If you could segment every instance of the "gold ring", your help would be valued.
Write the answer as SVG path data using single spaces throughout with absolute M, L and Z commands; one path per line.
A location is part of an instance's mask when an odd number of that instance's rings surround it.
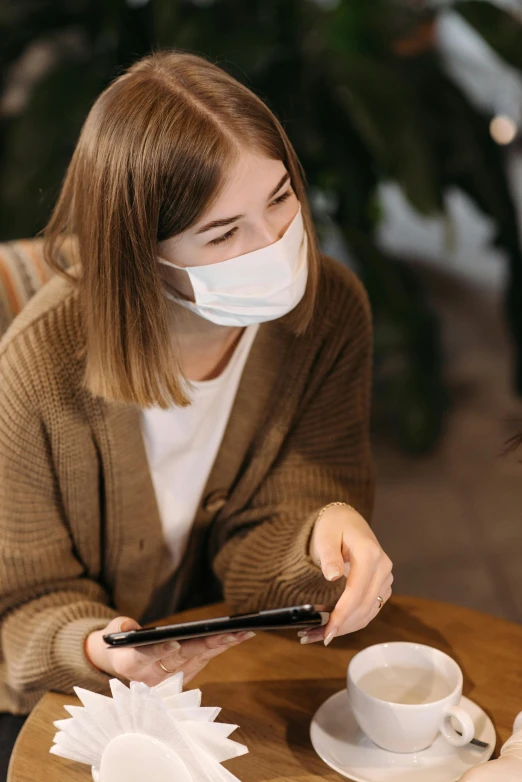
M 159 664 L 163 671 L 169 674 L 177 673 L 175 672 L 177 671 L 173 671 L 166 668 L 161 661 L 162 660 L 158 660 Z
M 381 596 L 377 596 L 377 600 L 379 603 L 379 611 L 381 610 L 385 602 L 383 598 Z

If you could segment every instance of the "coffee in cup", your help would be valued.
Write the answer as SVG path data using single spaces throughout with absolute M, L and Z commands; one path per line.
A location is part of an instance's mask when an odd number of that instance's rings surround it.
M 349 664 L 347 678 L 348 694 L 354 716 L 361 730 L 376 744 L 386 750 L 399 753 L 409 753 L 421 751 L 431 746 L 439 732 L 454 746 L 462 746 L 470 742 L 474 735 L 474 725 L 470 716 L 458 705 L 462 697 L 463 675 L 457 663 L 446 654 L 432 647 L 408 642 L 396 642 L 372 646 L 358 653 Z M 458 724 L 458 731 L 453 727 L 452 720 Z

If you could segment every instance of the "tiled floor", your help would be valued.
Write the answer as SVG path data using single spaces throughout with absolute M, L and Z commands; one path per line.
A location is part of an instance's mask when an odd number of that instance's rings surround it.
M 511 396 L 509 382 L 509 348 L 498 295 L 432 270 L 424 270 L 423 274 L 434 305 L 442 319 L 447 356 L 447 381 L 452 395 L 452 407 L 447 418 L 447 431 L 436 451 L 425 458 L 410 458 L 398 453 L 391 444 L 375 438 L 375 453 L 378 471 L 378 486 L 374 527 L 383 545 L 395 563 L 395 592 L 425 596 L 461 604 L 522 622 L 522 460 L 522 454 L 501 458 L 500 452 L 508 436 L 522 426 L 522 401 Z

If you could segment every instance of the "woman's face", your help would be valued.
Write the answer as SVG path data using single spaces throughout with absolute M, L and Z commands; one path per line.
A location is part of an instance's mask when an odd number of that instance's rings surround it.
M 199 221 L 185 232 L 159 244 L 159 256 L 181 267 L 200 266 L 218 263 L 265 247 L 279 240 L 284 234 L 298 211 L 299 203 L 290 183 L 290 177 L 282 161 L 275 160 L 244 152 L 239 159 L 219 197 Z M 168 267 L 162 266 L 162 277 L 179 292 L 192 298 L 191 287 L 186 275 Z

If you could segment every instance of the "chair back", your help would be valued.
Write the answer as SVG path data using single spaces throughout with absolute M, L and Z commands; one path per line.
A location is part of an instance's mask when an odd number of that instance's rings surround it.
M 43 256 L 43 239 L 26 239 L 0 243 L 0 339 L 16 316 L 30 299 L 55 273 L 45 262 Z

